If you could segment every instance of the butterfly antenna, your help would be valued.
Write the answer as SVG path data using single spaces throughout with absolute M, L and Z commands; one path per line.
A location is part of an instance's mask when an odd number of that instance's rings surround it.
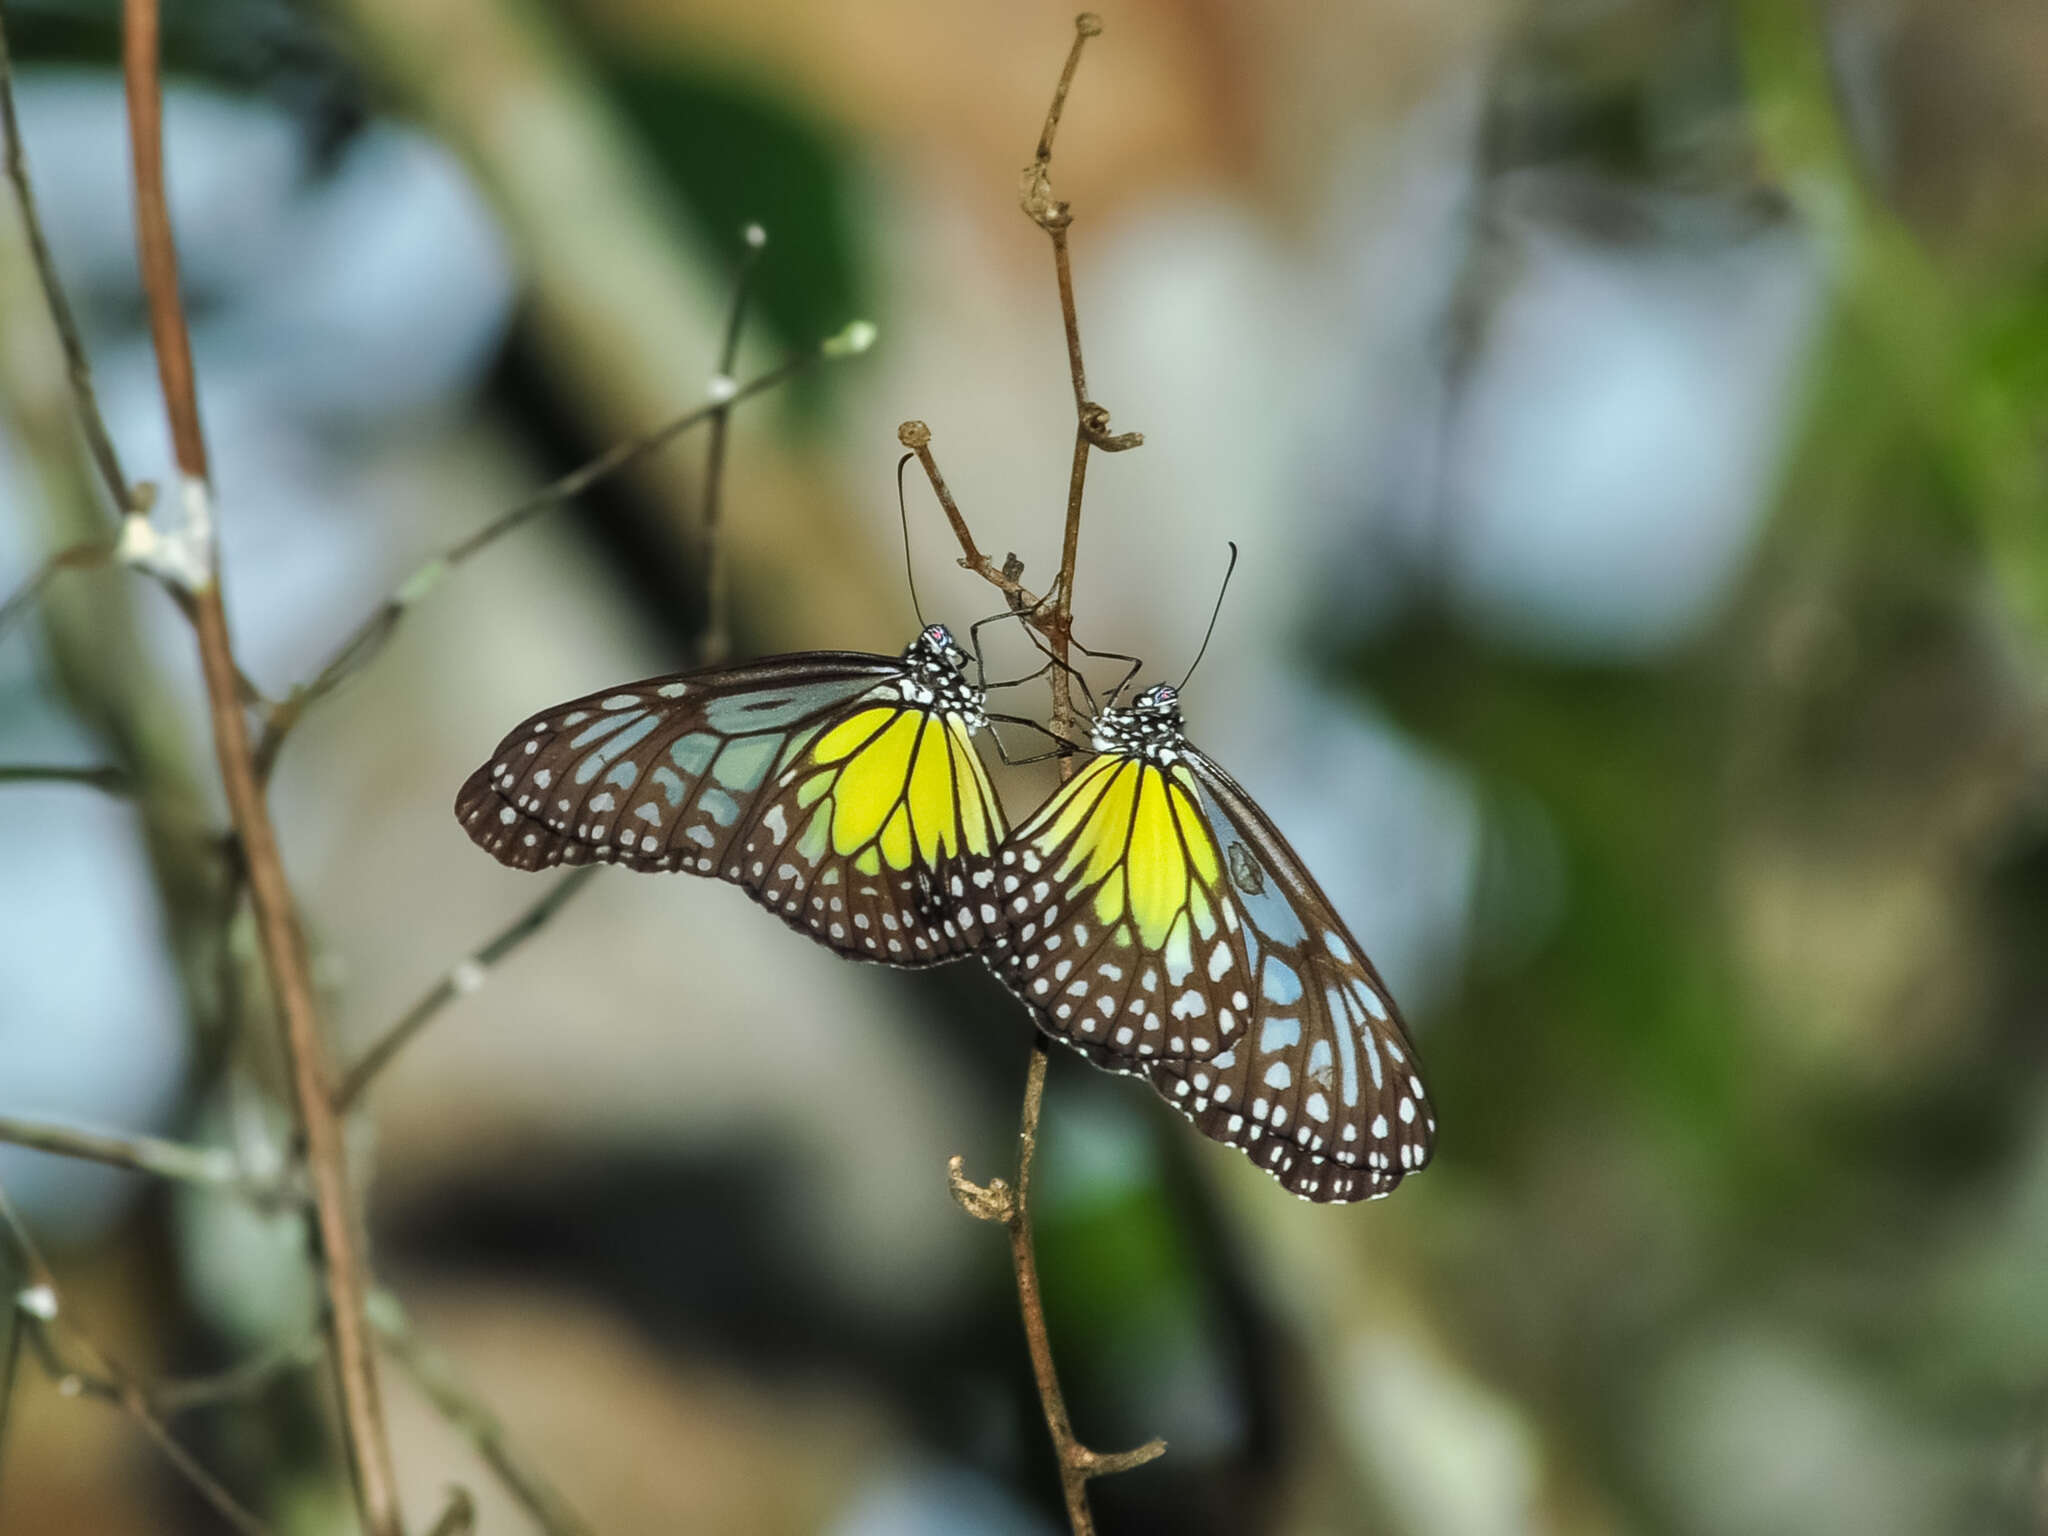
M 916 591 L 903 478 L 905 469 L 916 455 L 906 453 L 899 460 L 897 474 L 900 515 L 905 559 L 906 577 L 914 612 L 921 630 L 927 627 L 921 610 Z
M 1179 688 L 1183 692 L 1206 653 L 1215 629 L 1232 574 L 1238 559 L 1238 547 L 1234 541 L 1229 543 L 1230 557 L 1201 646 Z

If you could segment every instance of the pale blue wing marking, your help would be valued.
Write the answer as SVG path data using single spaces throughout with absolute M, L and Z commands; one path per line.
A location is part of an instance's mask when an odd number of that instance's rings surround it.
M 731 741 L 712 764 L 712 775 L 718 784 L 729 790 L 742 793 L 751 792 L 761 784 L 782 743 L 782 738 L 776 735 L 763 735 Z
M 654 732 L 660 724 L 659 717 L 645 715 L 594 748 L 579 764 L 574 775 L 576 783 L 587 784 L 614 760 Z M 625 720 L 633 720 L 634 716 L 625 716 Z M 571 746 L 580 745 L 580 739 Z
M 703 774 L 723 743 L 722 738 L 707 733 L 697 732 L 681 736 L 669 746 L 669 756 L 676 766 L 693 778 Z

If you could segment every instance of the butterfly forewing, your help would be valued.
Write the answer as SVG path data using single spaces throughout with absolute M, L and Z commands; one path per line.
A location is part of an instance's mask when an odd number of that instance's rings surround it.
M 1031 1007 L 1047 1030 L 1082 1047 L 1099 1063 L 1127 1070 L 1159 1059 L 1204 1059 L 1227 1047 L 1247 1017 L 1248 953 L 1217 842 L 1198 810 L 1196 782 L 1183 769 L 1107 752 L 1095 758 L 1013 834 L 998 860 L 989 961 L 999 977 Z
M 964 925 L 943 895 L 990 858 L 1005 829 L 971 738 L 974 721 L 912 678 L 905 662 L 855 653 L 816 653 L 626 685 L 547 710 L 518 726 L 462 788 L 455 811 L 472 838 L 504 863 L 526 869 L 604 860 L 640 870 L 708 874 L 740 885 L 783 920 L 845 954 L 903 965 L 927 964 L 962 953 L 979 941 L 979 927 Z
M 1213 1138 L 1240 1147 L 1296 1194 L 1315 1201 L 1339 1202 L 1383 1195 L 1429 1162 L 1436 1121 L 1399 1014 L 1385 986 L 1284 838 L 1235 782 L 1208 757 L 1189 747 L 1185 759 L 1198 779 L 1203 814 L 1217 834 L 1247 935 L 1255 981 L 1252 1027 L 1228 1050 L 1205 1062 L 1167 1061 L 1151 1064 L 1147 1074 L 1163 1095 Z

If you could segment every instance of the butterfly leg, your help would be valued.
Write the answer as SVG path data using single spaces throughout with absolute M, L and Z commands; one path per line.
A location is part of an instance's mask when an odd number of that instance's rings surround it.
M 1073 646 L 1092 659 L 1120 660 L 1129 663 L 1127 670 L 1109 695 L 1109 706 L 1113 707 L 1123 691 L 1132 681 L 1144 665 L 1141 659 L 1122 653 L 1092 650 L 1077 640 L 1072 640 Z
M 987 712 L 984 717 L 991 722 L 990 733 L 1002 761 L 1008 766 L 1022 766 L 1065 756 L 1088 749 L 1062 737 L 1036 721 L 1023 717 Z M 1056 744 L 1052 750 L 1026 757 L 1011 757 L 993 724 L 999 722 L 1025 726 L 1039 732 Z

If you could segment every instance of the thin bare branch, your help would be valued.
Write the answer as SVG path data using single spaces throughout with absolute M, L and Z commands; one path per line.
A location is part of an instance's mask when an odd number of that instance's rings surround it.
M 27 1324 L 14 1300 L 15 1288 L 11 1283 L 11 1266 L 0 1263 L 0 1294 L 4 1294 L 5 1302 L 0 1307 L 0 1492 L 6 1488 L 5 1463 L 7 1440 L 15 1383 L 18 1376 Z M 0 1505 L 0 1518 L 4 1518 L 4 1505 Z
M 963 552 L 958 563 L 1004 592 L 1012 608 L 1020 612 L 1031 611 L 1028 619 L 1051 639 L 1053 633 L 1046 627 L 1041 600 L 1020 584 L 1013 570 L 1014 555 L 999 568 L 979 549 L 967 523 L 937 465 L 931 449 L 931 431 L 923 421 L 911 420 L 899 425 L 899 441 L 919 459 Z
M 0 764 L 0 784 L 39 783 L 73 784 L 96 789 L 117 797 L 128 797 L 134 793 L 134 784 L 125 770 L 116 767 L 24 764 Z
M 250 1178 L 226 1149 L 198 1147 L 146 1135 L 117 1135 L 0 1114 L 0 1142 L 92 1162 L 268 1202 L 291 1198 L 285 1186 Z
M 12 62 L 3 25 L 0 25 L 0 124 L 6 135 L 5 172 L 14 190 L 32 256 L 59 337 L 82 428 L 92 457 L 116 509 L 124 513 L 135 506 L 133 495 L 96 399 L 89 361 L 76 320 L 62 289 L 42 226 L 28 171 L 12 86 Z M 5 618 L 0 616 L 0 632 L 5 632 Z
M 542 897 L 482 947 L 456 965 L 373 1043 L 346 1075 L 334 1096 L 337 1111 L 350 1110 L 394 1056 L 448 1005 L 482 986 L 490 969 L 543 928 L 597 874 L 599 866 L 589 865 L 567 872 Z
M 463 1434 L 509 1492 L 548 1536 L 590 1536 L 591 1527 L 575 1512 L 548 1479 L 528 1462 L 512 1443 L 497 1415 L 458 1380 L 445 1358 L 417 1338 L 401 1305 L 389 1292 L 378 1291 L 371 1299 L 370 1320 L 385 1348 L 451 1425 Z
M 1096 15 L 1078 16 L 1075 37 L 1054 95 L 1032 164 L 1026 169 L 1022 199 L 1024 213 L 1048 233 L 1053 249 L 1077 420 L 1058 575 L 1043 605 L 1019 587 L 1014 557 L 998 571 L 980 550 L 932 459 L 929 429 L 920 422 L 906 422 L 898 438 L 920 458 L 962 549 L 961 564 L 1001 589 L 1022 618 L 1043 635 L 1058 664 L 1050 671 L 1052 734 L 1071 741 L 1076 721 L 1071 686 L 1072 601 L 1088 460 L 1092 449 L 1118 452 L 1142 444 L 1141 434 L 1111 434 L 1108 411 L 1088 399 L 1067 237 L 1072 210 L 1052 196 L 1050 168 L 1053 141 L 1084 45 L 1102 30 Z M 1020 1119 L 1018 1169 L 1014 1186 L 998 1179 L 983 1187 L 966 1178 L 959 1157 L 949 1165 L 949 1185 L 956 1200 L 975 1218 L 1002 1222 L 1008 1234 L 1027 1344 L 1046 1422 L 1054 1444 L 1073 1536 L 1093 1536 L 1094 1526 L 1086 1492 L 1089 1479 L 1140 1466 L 1165 1453 L 1165 1442 L 1157 1439 L 1126 1453 L 1096 1453 L 1075 1437 L 1051 1350 L 1037 1268 L 1029 1198 L 1048 1060 L 1048 1044 L 1042 1032 L 1034 1034 Z M 1070 756 L 1058 764 L 1063 782 L 1076 767 Z
M 18 1329 L 64 1395 L 88 1396 L 112 1403 L 129 1416 L 195 1490 L 242 1536 L 269 1536 L 269 1528 L 245 1506 L 172 1435 L 135 1379 L 70 1320 L 54 1275 L 4 1191 L 0 1190 L 0 1239 L 13 1248 L 16 1264 L 28 1282 L 6 1301 L 17 1315 Z
M 245 1361 L 209 1375 L 152 1381 L 143 1388 L 147 1401 L 158 1414 L 168 1419 L 185 1413 L 228 1404 L 245 1403 L 257 1398 L 279 1380 L 295 1374 L 317 1362 L 324 1348 L 316 1334 L 302 1340 L 266 1350 Z
M 449 1490 L 449 1501 L 442 1514 L 429 1532 L 429 1536 L 469 1536 L 475 1529 L 476 1513 L 473 1497 L 463 1487 L 455 1486 Z
M 65 570 L 88 568 L 106 564 L 113 558 L 115 547 L 111 542 L 92 541 L 70 547 L 47 558 L 33 576 L 0 604 L 0 638 L 4 638 L 11 628 L 30 610 L 57 575 Z
M 330 1349 L 341 1400 L 343 1434 L 364 1519 L 373 1536 L 404 1536 L 371 1348 L 363 1320 L 364 1273 L 340 1122 L 333 1107 L 310 974 L 292 898 L 252 753 L 219 581 L 209 578 L 193 592 L 196 629 L 217 756 L 233 821 L 245 857 L 259 937 L 283 1025 L 285 1052 L 312 1178 Z M 159 20 L 156 0 L 124 0 L 123 59 L 134 178 L 138 255 L 190 540 L 204 541 L 195 556 L 210 574 L 213 567 L 209 473 L 163 176 Z
M 390 639 L 409 611 L 457 568 L 527 522 L 574 499 L 595 484 L 623 470 L 694 427 L 713 421 L 742 401 L 772 389 L 819 362 L 858 354 L 871 345 L 875 331 L 865 322 L 855 322 L 837 335 L 736 387 L 726 398 L 698 406 L 647 432 L 623 442 L 553 482 L 422 565 L 355 627 L 311 680 L 271 708 L 257 751 L 258 770 L 266 779 L 286 738 L 306 712 L 364 669 Z
M 699 531 L 699 554 L 705 589 L 705 617 L 697 659 L 702 665 L 724 662 L 730 650 L 729 591 L 720 549 L 723 480 L 731 418 L 731 404 L 728 400 L 712 417 Z M 714 382 L 715 393 L 731 388 L 751 278 L 767 241 L 762 226 L 750 223 L 743 235 L 746 248 L 735 273 L 724 341 Z
M 96 540 L 74 545 L 47 558 L 30 579 L 0 603 L 0 640 L 23 619 L 58 575 L 67 570 L 88 569 L 112 563 L 120 552 L 117 543 Z M 159 583 L 190 622 L 196 622 L 195 599 L 190 591 L 158 576 Z M 251 679 L 238 670 L 235 682 L 243 704 L 258 708 L 268 703 Z M 61 288 L 52 286 L 45 289 L 46 302 L 54 309 L 64 301 Z

